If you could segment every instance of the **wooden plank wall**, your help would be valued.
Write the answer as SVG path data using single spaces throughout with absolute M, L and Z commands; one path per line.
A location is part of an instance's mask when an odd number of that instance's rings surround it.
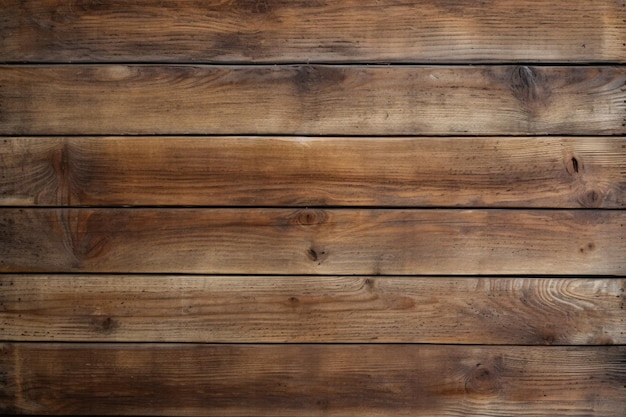
M 626 5 L 625 0 L 487 0 L 483 1 L 419 0 L 0 0 L 0 413 L 8 415 L 263 416 L 625 416 L 626 390 Z

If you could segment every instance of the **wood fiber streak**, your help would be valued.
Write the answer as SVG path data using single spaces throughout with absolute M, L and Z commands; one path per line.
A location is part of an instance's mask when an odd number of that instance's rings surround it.
M 65 275 L 0 275 L 0 330 L 7 341 L 176 342 L 223 343 L 281 343 L 285 342 L 330 343 L 404 343 L 568 345 L 626 344 L 626 279 L 543 278 L 494 278 L 400 277 L 221 276 Z
M 577 135 L 626 134 L 626 68 L 621 66 L 555 67 L 539 66 L 391 67 L 294 65 L 290 66 L 156 66 L 142 65 L 0 66 L 0 135 L 179 134 L 382 135 L 528 135 L 532 134 Z
M 403 62 L 460 63 L 525 61 L 542 62 L 626 62 L 626 8 L 622 0 L 601 0 L 587 1 L 491 0 L 476 2 L 449 0 L 418 1 L 414 0 L 206 0 L 183 1 L 171 0 L 114 1 L 60 0 L 2 0 L 0 4 L 4 12 L 0 19 L 0 55 L 4 61 L 71 62 L 194 62 L 241 62 Z
M 626 137 L 560 137 L 418 138 L 210 137 L 9 137 L 0 139 L 0 205 L 69 206 L 185 205 L 190 206 L 310 206 L 471 207 L 626 208 Z
M 0 395 L 2 410 L 20 413 L 125 415 L 198 416 L 314 416 L 318 415 L 345 416 L 363 415 L 438 416 L 618 416 L 626 406 L 626 347 L 507 347 L 418 345 L 229 345 L 39 344 L 17 343 L 0 346 L 0 365 L 5 377 Z
M 371 274 L 377 275 L 452 274 L 587 274 L 626 275 L 626 211 L 586 210 L 420 210 L 320 209 L 1 209 L 0 217 L 0 272 L 153 272 L 225 274 Z

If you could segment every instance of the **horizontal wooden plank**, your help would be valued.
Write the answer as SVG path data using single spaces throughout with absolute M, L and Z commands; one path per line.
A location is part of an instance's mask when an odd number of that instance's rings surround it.
M 434 274 L 597 274 L 624 275 L 626 271 L 626 211 L 616 210 L 443 210 L 295 209 L 4 209 L 0 210 L 0 272 L 168 272 L 220 274 Z
M 245 67 L 120 65 L 72 66 L 0 66 L 0 135 L 121 134 L 229 134 L 364 135 L 438 135 L 561 134 L 586 135 L 626 133 L 626 67 L 585 67 L 471 66 L 460 67 L 362 66 L 249 66 Z
M 552 208 L 585 207 L 626 208 L 626 137 L 541 137 L 425 138 L 203 137 L 9 137 L 0 139 L 0 205 L 73 206 L 174 205 L 201 206 L 347 206 L 435 207 L 454 206 L 477 207 L 547 207 Z
M 0 56 L 6 61 L 56 61 L 77 62 L 127 61 L 281 62 L 344 62 L 348 61 L 431 62 L 510 62 L 514 61 L 559 62 L 626 61 L 626 8 L 622 0 L 602 0 L 586 1 L 490 0 L 479 2 L 440 0 L 423 1 L 413 0 L 316 0 L 248 0 L 226 1 L 221 0 L 193 1 L 159 0 L 90 2 L 66 0 L 3 0 L 0 21 Z
M 389 277 L 234 276 L 52 275 L 0 275 L 0 330 L 5 341 L 201 342 L 205 343 L 332 342 L 507 344 L 537 345 L 542 344 L 577 345 L 626 344 L 625 279 Z
M 3 373 L 0 394 L 0 411 L 7 413 L 43 413 L 51 415 L 97 414 L 101 415 L 224 416 L 312 416 L 316 415 L 347 416 L 361 415 L 440 416 L 618 416 L 626 406 L 626 347 L 500 347 L 433 345 L 255 345 L 38 344 L 18 343 L 0 345 L 0 368 Z

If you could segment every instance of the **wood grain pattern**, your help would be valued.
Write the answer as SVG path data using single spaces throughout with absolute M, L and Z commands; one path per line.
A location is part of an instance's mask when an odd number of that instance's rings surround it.
M 626 62 L 626 8 L 622 0 L 597 0 L 591 1 L 490 0 L 475 2 L 448 0 L 419 1 L 415 0 L 315 0 L 208 0 L 204 1 L 148 0 L 135 1 L 3 0 L 0 4 L 4 12 L 0 19 L 0 55 L 5 61 L 72 62 L 138 61 L 169 62 L 376 62 L 461 62 L 465 63 L 529 61 L 534 62 Z
M 0 397 L 1 411 L 26 414 L 30 413 L 63 414 L 194 416 L 316 416 L 392 415 L 409 416 L 618 416 L 626 405 L 626 347 L 508 347 L 413 345 L 234 345 L 39 344 L 19 343 L 0 346 L 0 367 L 4 375 Z
M 0 330 L 5 341 L 38 341 L 260 343 L 306 342 L 311 343 L 404 343 L 564 345 L 626 344 L 626 279 L 551 278 L 487 278 L 412 277 L 206 276 L 81 275 L 0 275 Z
M 495 416 L 623 417 L 626 405 L 626 0 L 334 0 L 0 0 L 0 415 L 257 416 Z
M 0 139 L 0 205 L 73 206 L 151 206 L 344 206 L 435 207 L 454 206 L 477 207 L 626 208 L 626 137 L 541 137 L 431 138 L 196 137 L 9 137 Z
M 491 66 L 440 67 L 328 66 L 295 65 L 291 66 L 148 66 L 144 65 L 62 66 L 0 66 L 0 135 L 177 134 L 386 135 L 492 135 L 506 134 L 527 135 L 556 134 L 589 135 L 626 133 L 626 67 L 563 67 Z
M 624 275 L 626 271 L 626 211 L 586 210 L 418 210 L 318 209 L 2 209 L 0 215 L 0 272 L 153 272 L 225 274 L 403 274 L 593 274 Z

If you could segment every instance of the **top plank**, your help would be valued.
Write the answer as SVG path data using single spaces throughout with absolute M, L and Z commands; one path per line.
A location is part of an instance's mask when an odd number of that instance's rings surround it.
M 332 62 L 485 63 L 508 62 L 626 62 L 626 7 L 623 0 L 552 0 L 488 0 L 477 2 L 450 0 L 419 1 L 415 0 L 169 0 L 110 1 L 62 0 L 0 0 L 0 59 L 5 62 L 170 62 L 243 63 Z

